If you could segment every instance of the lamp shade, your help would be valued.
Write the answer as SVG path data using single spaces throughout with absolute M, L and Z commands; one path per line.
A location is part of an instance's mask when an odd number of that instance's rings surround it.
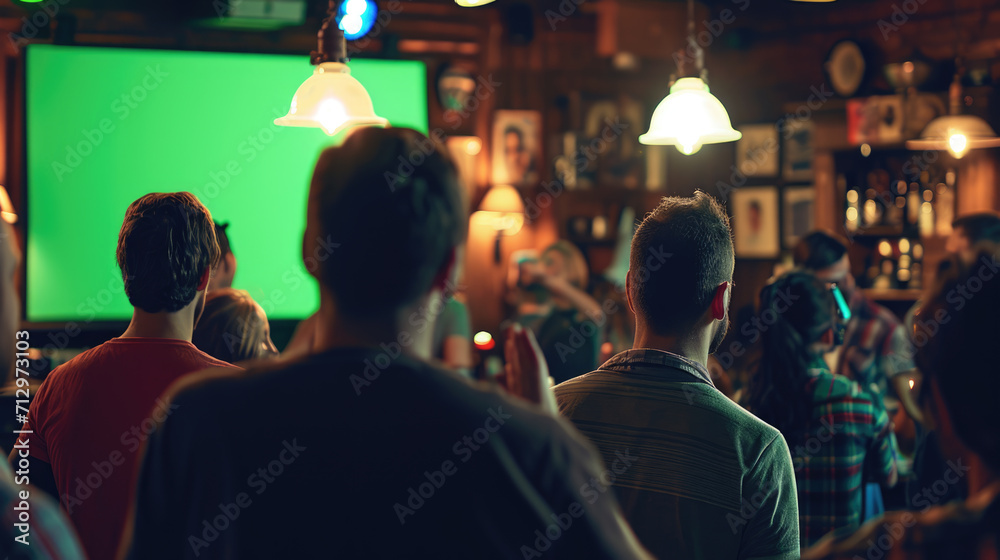
M 932 120 L 923 130 L 919 139 L 906 141 L 906 148 L 914 150 L 946 150 L 957 158 L 961 158 L 971 149 L 1000 147 L 1000 140 L 990 125 L 980 118 L 972 115 L 947 115 Z
M 705 144 L 735 141 L 741 138 L 741 133 L 733 129 L 727 111 L 720 101 L 709 92 L 709 88 L 701 78 L 687 77 L 676 80 L 669 93 L 659 104 L 653 112 L 649 131 L 639 137 L 640 143 L 650 145 L 672 145 L 686 155 L 694 154 Z
M 496 0 L 455 0 L 456 4 L 462 7 L 475 7 L 491 3 Z
M 298 88 L 292 100 L 288 114 L 274 120 L 275 124 L 283 126 L 314 127 L 321 128 L 329 135 L 334 135 L 348 128 L 356 126 L 387 126 L 389 121 L 376 115 L 369 94 L 358 80 L 351 76 L 349 67 L 345 63 L 333 62 L 325 62 L 318 65 L 311 76 Z
M 477 219 L 492 228 L 507 235 L 513 235 L 519 232 L 524 222 L 524 205 L 519 192 L 511 185 L 495 185 L 485 195 L 476 214 Z

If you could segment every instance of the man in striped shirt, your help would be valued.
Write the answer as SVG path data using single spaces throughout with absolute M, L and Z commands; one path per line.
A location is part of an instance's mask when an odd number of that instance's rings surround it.
M 625 515 L 642 543 L 659 558 L 747 559 L 752 558 L 786 559 L 799 557 L 798 508 L 791 455 L 781 434 L 731 401 L 714 387 L 705 363 L 726 335 L 734 259 L 731 233 L 725 210 L 709 195 L 699 191 L 691 198 L 668 197 L 642 221 L 633 239 L 626 287 L 629 305 L 636 317 L 634 349 L 616 355 L 596 371 L 558 385 L 555 390 L 560 410 L 600 449 L 607 468 L 599 483 L 614 487 Z

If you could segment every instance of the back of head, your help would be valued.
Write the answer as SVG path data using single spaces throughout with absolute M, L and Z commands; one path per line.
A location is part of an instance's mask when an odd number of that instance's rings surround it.
M 232 252 L 231 249 L 229 239 L 226 231 L 230 224 L 227 222 L 221 224 L 217 222 L 214 222 L 214 229 L 219 247 L 221 256 L 224 256 Z
M 840 237 L 825 231 L 813 231 L 803 236 L 796 245 L 793 251 L 794 262 L 796 266 L 815 271 L 822 270 L 836 264 L 847 252 L 847 245 Z
M 179 311 L 194 299 L 200 279 L 206 270 L 214 267 L 220 256 L 210 212 L 189 192 L 172 193 L 152 193 L 139 198 L 128 207 L 118 240 L 117 261 L 122 272 L 126 293 L 132 305 L 150 313 Z
M 757 372 L 751 380 L 748 401 L 749 408 L 760 418 L 786 434 L 790 434 L 803 427 L 809 416 L 811 404 L 802 392 L 810 366 L 818 356 L 813 346 L 833 324 L 835 319 L 833 298 L 826 285 L 807 272 L 794 271 L 785 274 L 761 290 L 759 324 L 767 326 L 760 329 L 762 352 Z
M 1000 214 L 993 212 L 981 212 L 963 216 L 955 220 L 952 224 L 953 228 L 957 229 L 961 229 L 968 241 L 970 246 L 985 241 L 995 243 L 1000 243 Z
M 258 358 L 264 355 L 264 349 L 267 338 L 267 320 L 258 310 L 258 306 L 247 291 L 228 288 L 209 291 L 203 313 L 193 333 L 192 341 L 200 350 L 218 359 L 231 363 Z
M 667 197 L 651 212 L 647 215 L 637 229 L 632 241 L 629 274 L 631 297 L 636 312 L 653 332 L 660 335 L 681 335 L 694 326 L 708 309 L 719 284 L 731 280 L 734 266 L 734 254 L 729 221 L 724 209 L 715 199 L 698 190 L 692 197 Z
M 433 141 L 415 130 L 403 128 L 361 128 L 351 133 L 342 145 L 325 150 L 317 163 L 310 188 L 307 231 L 304 243 L 306 265 L 335 299 L 338 313 L 355 318 L 371 318 L 389 315 L 414 302 L 427 293 L 457 246 L 464 242 L 467 229 L 467 217 L 455 168 L 448 157 Z
M 996 428 L 1000 421 L 1000 409 L 995 405 L 1000 390 L 1000 377 L 993 349 L 997 341 L 996 321 L 1000 313 L 1000 244 L 983 243 L 976 247 L 971 261 L 955 255 L 949 258 L 951 264 L 940 272 L 917 317 L 926 324 L 931 322 L 939 329 L 936 335 L 925 337 L 926 343 L 917 345 L 916 364 L 925 378 L 922 388 L 925 396 L 932 378 L 939 389 L 956 434 L 968 448 L 980 456 L 994 472 L 1000 472 L 1000 435 Z

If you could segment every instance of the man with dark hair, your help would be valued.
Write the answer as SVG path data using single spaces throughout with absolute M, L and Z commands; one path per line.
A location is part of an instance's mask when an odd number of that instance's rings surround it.
M 916 511 L 894 512 L 873 520 L 850 536 L 832 535 L 802 555 L 809 558 L 966 559 L 995 558 L 1000 550 L 1000 437 L 996 434 L 1000 416 L 996 403 L 1000 385 L 994 348 L 997 340 L 995 325 L 1000 309 L 1000 246 L 986 243 L 963 255 L 952 256 L 931 290 L 929 299 L 919 313 L 918 320 L 934 323 L 940 329 L 916 350 L 917 365 L 924 378 L 919 388 L 919 396 L 927 422 L 937 430 L 945 463 L 933 484 L 928 483 L 913 499 Z M 964 501 L 943 502 L 944 488 L 960 482 L 967 482 L 969 495 Z
M 220 256 L 209 211 L 190 192 L 147 194 L 128 206 L 118 240 L 117 259 L 124 282 L 125 292 L 134 309 L 131 323 L 122 335 L 81 354 L 51 372 L 32 401 L 24 430 L 30 433 L 30 480 L 58 498 L 73 522 L 88 558 L 114 558 L 126 519 L 139 449 L 159 419 L 170 415 L 173 409 L 158 399 L 168 386 L 181 376 L 210 366 L 233 367 L 198 350 L 191 342 L 193 329 L 202 311 L 210 272 Z M 16 450 L 11 455 L 12 462 L 18 461 Z
M 794 471 L 789 450 L 781 434 L 740 407 L 716 389 L 706 368 L 707 356 L 718 348 L 726 334 L 735 255 L 726 211 L 710 196 L 699 191 L 692 198 L 667 197 L 643 221 L 634 235 L 626 284 L 628 302 L 636 317 L 634 348 L 614 356 L 598 370 L 558 385 L 555 390 L 560 410 L 598 447 L 614 476 L 610 480 L 639 539 L 652 553 L 664 558 L 742 559 L 747 558 L 797 558 L 799 551 L 798 514 Z
M 807 270 L 823 281 L 837 284 L 847 300 L 853 316 L 846 326 L 844 344 L 826 357 L 833 373 L 844 375 L 860 384 L 864 389 L 889 400 L 886 404 L 891 416 L 897 407 L 893 394 L 888 392 L 890 379 L 895 395 L 908 391 L 908 378 L 904 375 L 913 369 L 912 354 L 904 327 L 892 312 L 866 297 L 856 284 L 852 273 L 846 242 L 829 232 L 813 231 L 800 239 L 793 251 L 795 265 Z
M 954 254 L 969 250 L 978 243 L 984 241 L 1000 243 L 1000 213 L 989 211 L 961 216 L 952 222 L 953 231 L 946 243 L 946 249 L 949 253 Z
M 214 229 L 219 247 L 220 251 L 220 257 L 218 263 L 212 272 L 208 289 L 210 291 L 232 287 L 237 265 L 236 259 L 231 249 L 227 231 L 230 224 L 214 222 Z
M 129 558 L 146 560 L 205 557 L 260 558 L 636 558 L 645 556 L 619 514 L 614 497 L 600 488 L 601 469 L 594 451 L 564 421 L 431 365 L 433 324 L 457 275 L 456 254 L 466 235 L 467 221 L 454 166 L 431 140 L 410 128 L 360 128 L 321 155 L 310 186 L 302 259 L 319 284 L 320 300 L 311 355 L 289 364 L 273 364 L 242 374 L 221 371 L 178 383 L 169 399 L 175 411 L 151 436 L 138 478 L 133 533 L 122 542 Z M 400 174 L 398 162 L 419 159 L 409 173 Z

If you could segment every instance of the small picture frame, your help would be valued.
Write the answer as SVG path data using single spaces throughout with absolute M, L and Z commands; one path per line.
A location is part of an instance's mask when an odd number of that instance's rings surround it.
M 492 137 L 492 183 L 518 186 L 538 183 L 539 178 L 539 167 L 542 157 L 541 114 L 536 111 L 497 110 L 494 114 Z
M 761 187 L 747 187 L 736 189 L 730 195 L 730 205 L 733 216 L 732 222 L 735 254 L 736 258 L 750 258 L 765 259 L 776 258 L 780 255 L 779 218 L 778 212 L 779 196 L 777 186 L 763 186 Z
M 812 185 L 799 187 L 788 187 L 784 189 L 782 198 L 783 210 L 783 241 L 785 249 L 792 249 L 803 235 L 815 229 L 815 189 Z
M 736 145 L 736 160 L 737 170 L 747 177 L 762 177 L 773 178 L 779 175 L 779 149 L 778 130 L 774 124 L 754 124 L 740 127 L 742 136 Z
M 810 182 L 814 181 L 813 170 L 813 126 L 811 121 L 795 120 L 790 120 L 785 123 L 783 131 L 784 143 L 782 178 L 787 182 Z

